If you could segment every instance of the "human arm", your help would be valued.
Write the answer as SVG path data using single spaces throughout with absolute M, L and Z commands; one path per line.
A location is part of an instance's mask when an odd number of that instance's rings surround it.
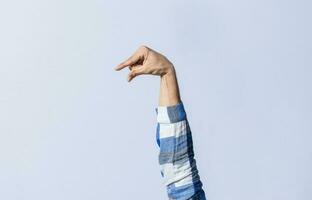
M 166 186 L 167 186 L 167 192 L 170 199 L 183 200 L 205 200 L 205 194 L 202 188 L 202 183 L 199 176 L 194 156 L 192 136 L 191 130 L 187 119 L 185 109 L 180 97 L 178 83 L 174 67 L 172 67 L 167 74 L 161 76 L 160 87 L 159 105 L 157 108 L 157 128 L 156 132 L 157 142 L 160 148 L 159 159 L 159 163 L 161 168 L 161 172 Z
M 174 66 L 169 60 L 160 54 L 146 47 L 141 47 L 137 52 L 126 61 L 120 64 L 116 69 L 119 70 L 128 66 L 131 70 L 128 76 L 128 80 L 130 81 L 135 77 L 144 74 L 160 75 L 160 87 L 159 104 L 156 109 L 157 113 L 157 133 L 156 131 L 157 143 L 159 146 L 159 162 L 161 169 L 161 173 L 164 179 L 164 182 L 167 188 L 167 194 L 170 199 L 181 200 L 205 200 L 205 194 L 202 188 L 202 184 L 199 177 L 193 150 L 192 135 L 186 116 L 183 104 L 180 97 L 178 82 Z

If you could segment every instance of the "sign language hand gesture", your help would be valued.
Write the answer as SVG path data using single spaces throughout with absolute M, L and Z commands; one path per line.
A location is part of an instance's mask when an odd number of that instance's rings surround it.
M 130 72 L 128 75 L 128 79 L 129 83 L 134 77 L 144 74 L 157 75 L 162 77 L 166 74 L 174 72 L 174 68 L 173 65 L 166 57 L 159 53 L 145 46 L 141 46 L 132 56 L 125 61 L 119 64 L 115 69 L 117 71 L 129 66 Z

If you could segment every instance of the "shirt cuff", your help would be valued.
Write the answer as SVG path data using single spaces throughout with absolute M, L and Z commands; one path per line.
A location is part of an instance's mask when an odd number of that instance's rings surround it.
M 183 103 L 182 102 L 172 106 L 159 106 L 155 109 L 157 114 L 157 122 L 160 123 L 174 123 L 185 120 L 186 118 L 186 114 Z

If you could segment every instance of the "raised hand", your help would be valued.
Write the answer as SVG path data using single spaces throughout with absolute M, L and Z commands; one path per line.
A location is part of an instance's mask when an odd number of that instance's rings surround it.
M 145 46 L 141 46 L 132 56 L 125 61 L 119 64 L 115 69 L 117 71 L 129 66 L 130 72 L 128 75 L 128 79 L 129 83 L 134 77 L 144 74 L 163 76 L 169 73 L 174 73 L 174 69 L 173 65 L 166 57 L 159 53 Z

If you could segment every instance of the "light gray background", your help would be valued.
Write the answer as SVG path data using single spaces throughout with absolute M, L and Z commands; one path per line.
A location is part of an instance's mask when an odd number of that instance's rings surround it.
M 154 109 L 157 105 L 159 82 L 159 77 L 144 77 L 136 79 L 129 84 L 125 81 L 128 70 L 118 73 L 111 70 L 114 66 L 127 57 L 142 44 L 148 45 L 165 54 L 176 66 L 180 82 L 182 96 L 193 133 L 197 162 L 207 195 L 212 200 L 310 200 L 312 196 L 312 80 L 311 0 L 258 0 L 161 1 L 39 0 L 19 1 L 0 1 L 0 200 L 83 200 L 124 199 L 155 200 L 166 199 L 165 189 L 162 184 L 157 160 L 158 150 L 155 142 L 156 114 Z

